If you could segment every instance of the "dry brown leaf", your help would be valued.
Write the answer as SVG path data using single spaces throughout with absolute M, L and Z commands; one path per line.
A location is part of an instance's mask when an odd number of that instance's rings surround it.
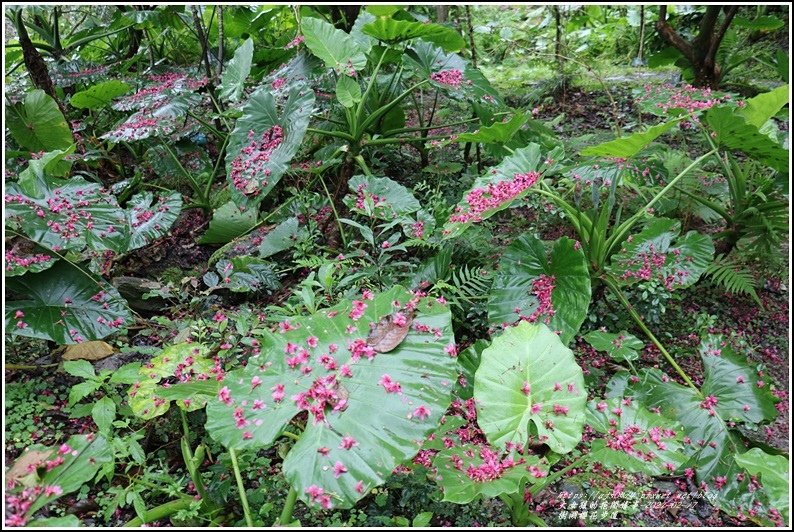
M 397 311 L 393 313 L 382 317 L 378 323 L 371 324 L 370 330 L 367 339 L 367 345 L 373 348 L 377 353 L 386 353 L 395 349 L 405 338 L 410 330 L 413 318 L 413 312 L 409 311 Z M 401 322 L 403 325 L 398 325 L 395 321 Z
M 101 360 L 113 354 L 114 350 L 110 345 L 103 341 L 90 341 L 71 345 L 66 348 L 62 356 L 63 360 Z
M 7 473 L 7 478 L 15 481 L 19 481 L 24 484 L 26 483 L 22 480 L 33 473 L 35 477 L 35 471 L 38 466 L 44 463 L 47 458 L 52 454 L 52 450 L 45 451 L 37 450 L 30 450 L 21 455 L 17 460 L 12 468 Z

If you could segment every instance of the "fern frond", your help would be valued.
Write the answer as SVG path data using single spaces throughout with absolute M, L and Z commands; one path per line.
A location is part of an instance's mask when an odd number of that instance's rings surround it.
M 319 269 L 322 265 L 329 261 L 328 259 L 315 255 L 295 259 L 296 268 L 305 268 L 311 270 L 315 270 Z
M 750 295 L 759 306 L 763 305 L 756 291 L 756 279 L 752 272 L 743 264 L 732 258 L 726 258 L 723 254 L 719 254 L 704 273 L 704 276 L 708 276 L 714 285 L 721 286 L 728 292 L 732 294 L 740 293 Z

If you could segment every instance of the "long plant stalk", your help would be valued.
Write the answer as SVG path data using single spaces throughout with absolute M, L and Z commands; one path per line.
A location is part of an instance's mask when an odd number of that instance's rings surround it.
M 244 485 L 242 479 L 235 449 L 229 447 L 229 451 L 232 463 L 234 473 L 240 497 L 240 501 L 242 505 L 247 527 L 254 527 Z
M 286 498 L 283 509 L 278 522 L 279 526 L 289 526 L 293 521 L 292 517 L 298 493 L 296 487 L 291 486 Z
M 601 277 L 607 285 L 618 298 L 630 314 L 634 321 L 659 350 L 680 377 L 694 390 L 699 394 L 701 393 L 699 388 L 697 387 L 656 337 L 650 330 L 628 300 L 614 279 L 607 275 Z

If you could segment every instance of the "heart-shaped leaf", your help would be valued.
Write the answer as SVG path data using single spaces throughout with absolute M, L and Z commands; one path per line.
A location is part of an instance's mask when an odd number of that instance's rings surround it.
M 477 407 L 477 422 L 492 445 L 503 449 L 508 442 L 524 446 L 530 442 L 546 443 L 554 453 L 563 454 L 569 452 L 581 441 L 587 397 L 582 371 L 572 353 L 546 325 L 522 322 L 514 327 L 509 328 L 482 352 L 480 364 L 475 376 L 474 397 Z
M 355 175 L 349 181 L 349 187 L 356 195 L 347 195 L 344 199 L 345 204 L 350 208 L 362 214 L 379 219 L 390 221 L 396 218 L 404 217 L 419 210 L 422 206 L 410 190 L 389 178 L 359 175 Z
M 358 82 L 348 76 L 340 76 L 337 82 L 336 92 L 337 98 L 342 105 L 347 108 L 352 108 L 362 100 L 362 92 Z
M 6 279 L 6 290 L 13 290 L 30 298 L 7 302 L 5 313 L 6 330 L 12 334 L 51 340 L 62 345 L 102 339 L 133 322 L 132 315 L 124 300 L 113 286 L 65 261 L 59 261 L 50 268 L 39 273 L 31 274 Z
M 758 127 L 745 121 L 739 114 L 737 110 L 729 107 L 721 106 L 711 108 L 706 114 L 706 120 L 716 136 L 716 141 L 727 149 L 740 151 L 763 164 L 771 167 L 780 172 L 787 173 L 789 169 L 790 150 L 785 149 L 767 135 L 760 132 Z
M 585 256 L 573 240 L 563 237 L 557 240 L 549 258 L 543 242 L 526 232 L 512 243 L 503 254 L 488 299 L 488 312 L 489 320 L 493 326 L 507 327 L 521 320 L 544 323 L 555 331 L 559 331 L 561 341 L 566 344 L 572 340 L 584 321 L 591 297 L 591 282 Z
M 748 365 L 718 336 L 710 336 L 701 346 L 700 352 L 704 365 L 705 376 L 702 393 L 675 383 L 656 369 L 640 371 L 638 383 L 629 386 L 624 395 L 630 395 L 650 408 L 658 408 L 661 415 L 681 422 L 691 443 L 690 447 L 685 450 L 700 482 L 705 482 L 716 497 L 714 501 L 720 508 L 732 515 L 753 513 L 755 522 L 767 525 L 774 523 L 774 515 L 769 513 L 770 504 L 767 495 L 760 490 L 750 489 L 750 476 L 735 459 L 746 449 L 745 442 L 739 432 L 731 428 L 735 420 L 752 423 L 773 418 L 777 413 L 774 406 L 775 400 L 765 379 L 757 379 L 757 371 Z
M 453 342 L 449 310 L 431 298 L 414 298 L 400 286 L 368 299 L 349 301 L 307 317 L 287 320 L 279 325 L 279 332 L 263 337 L 261 355 L 250 359 L 246 368 L 226 373 L 216 400 L 210 401 L 207 408 L 207 430 L 215 440 L 227 447 L 238 449 L 258 449 L 272 445 L 293 418 L 301 412 L 308 411 L 309 415 L 305 430 L 284 461 L 284 470 L 287 480 L 309 506 L 332 507 L 349 507 L 388 477 L 396 466 L 412 458 L 419 451 L 419 443 L 436 428 L 450 401 L 452 386 L 458 374 L 456 360 L 445 350 Z M 371 328 L 383 317 L 401 309 L 416 311 L 411 330 L 393 351 L 379 354 L 365 342 Z
M 593 400 L 588 403 L 587 422 L 594 430 L 605 435 L 592 441 L 588 459 L 609 469 L 619 467 L 626 471 L 635 472 L 641 471 L 653 476 L 669 474 L 677 469 L 689 459 L 683 452 L 684 429 L 681 424 L 649 411 L 638 402 L 615 397 L 607 400 Z
M 260 258 L 265 258 L 287 249 L 293 246 L 299 241 L 306 236 L 307 232 L 306 228 L 300 228 L 298 217 L 291 217 L 281 223 L 263 237 L 259 249 L 259 254 Z
M 485 498 L 494 498 L 504 494 L 512 494 L 517 492 L 521 483 L 547 476 L 549 468 L 548 460 L 535 455 L 519 456 L 515 452 L 497 453 L 486 445 L 467 444 L 442 450 L 433 458 L 433 467 L 439 471 L 433 478 L 443 491 L 445 501 L 461 504 L 466 504 L 481 496 Z
M 639 358 L 639 350 L 644 347 L 644 343 L 633 335 L 624 330 L 616 334 L 610 333 L 603 331 L 591 331 L 582 337 L 595 349 L 599 351 L 606 351 L 610 357 L 619 362 L 624 361 L 633 361 Z
M 188 412 L 203 408 L 209 400 L 214 399 L 219 388 L 215 378 L 216 366 L 213 360 L 207 356 L 208 349 L 202 344 L 193 344 L 183 343 L 168 346 L 157 356 L 151 359 L 149 363 L 139 370 L 139 380 L 132 385 L 128 391 L 130 406 L 134 414 L 143 419 L 152 419 L 166 413 L 170 407 L 170 400 L 176 400 L 176 405 Z M 163 384 L 172 378 L 176 383 Z
M 403 55 L 403 62 L 405 69 L 421 79 L 430 79 L 433 84 L 445 91 L 452 97 L 465 98 L 476 104 L 487 104 L 500 107 L 504 104 L 499 93 L 492 86 L 482 73 L 457 54 L 445 52 L 442 48 L 431 43 L 420 40 L 412 44 Z M 448 72 L 459 71 L 459 82 L 455 84 L 443 83 L 438 80 L 451 79 L 441 74 L 443 72 Z M 457 81 L 457 75 L 452 79 Z
M 781 524 L 775 523 L 775 526 L 790 526 L 790 473 L 791 469 L 788 458 L 781 456 L 770 455 L 757 448 L 753 448 L 742 454 L 736 456 L 737 463 L 751 474 L 759 477 L 762 488 L 769 496 L 771 506 L 779 511 L 782 519 Z
M 613 255 L 607 270 L 622 285 L 631 285 L 638 282 L 656 279 L 670 291 L 689 287 L 697 281 L 712 261 L 714 248 L 711 237 L 692 231 L 680 236 L 681 221 L 662 218 L 651 220 L 648 226 L 639 233 L 630 237 L 621 250 Z
M 116 198 L 96 184 L 75 176 L 67 181 L 42 176 L 35 188 L 36 196 L 28 196 L 14 183 L 9 184 L 8 189 L 13 195 L 6 196 L 6 216 L 15 220 L 30 239 L 52 250 L 80 251 L 86 247 L 95 250 L 111 250 L 122 253 L 141 247 L 164 235 L 176 219 L 181 209 L 181 195 L 176 192 L 158 197 L 156 204 L 152 192 L 139 193 L 131 198 L 126 209 L 120 209 Z
M 394 44 L 416 38 L 420 38 L 427 42 L 431 42 L 447 51 L 456 52 L 465 47 L 465 42 L 460 33 L 439 24 L 431 23 L 423 23 L 418 21 L 398 20 L 391 18 L 380 17 L 376 20 L 362 27 L 362 32 L 386 43 Z
M 269 91 L 261 89 L 252 95 L 243 109 L 243 116 L 238 120 L 230 138 L 226 159 L 227 178 L 234 202 L 240 207 L 246 209 L 257 205 L 275 186 L 288 168 L 288 164 L 299 148 L 305 134 L 314 105 L 314 92 L 303 82 L 297 82 L 289 87 L 285 102 L 277 101 Z
M 243 92 L 244 86 L 251 69 L 254 46 L 253 39 L 249 37 L 236 49 L 233 57 L 226 66 L 223 72 L 221 85 L 219 86 L 220 92 L 220 98 L 234 102 L 238 102 Z
M 209 227 L 200 240 L 200 244 L 225 244 L 255 228 L 257 224 L 257 213 L 252 210 L 241 211 L 237 205 L 233 202 L 229 201 L 213 212 L 213 216 L 210 222 Z
M 324 21 L 314 18 L 304 18 L 301 22 L 301 30 L 305 39 L 304 42 L 311 52 L 325 62 L 326 66 L 335 70 L 337 74 L 353 76 L 367 65 L 367 58 L 354 38 L 343 31 Z
M 71 98 L 69 102 L 72 107 L 81 109 L 85 108 L 93 110 L 109 107 L 114 99 L 125 94 L 130 88 L 129 84 L 116 80 L 112 80 L 93 85 L 86 90 L 75 93 Z
M 73 144 L 72 133 L 66 121 L 55 100 L 40 89 L 34 89 L 27 94 L 24 104 L 18 103 L 7 107 L 5 115 L 6 126 L 17 143 L 32 152 L 64 150 Z

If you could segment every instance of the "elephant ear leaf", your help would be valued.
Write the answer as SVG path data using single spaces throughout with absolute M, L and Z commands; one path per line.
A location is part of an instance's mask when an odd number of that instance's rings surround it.
M 298 150 L 306 132 L 315 101 L 314 92 L 302 81 L 291 85 L 284 102 L 280 96 L 277 100 L 268 90 L 261 89 L 254 93 L 243 108 L 243 116 L 238 120 L 230 138 L 226 159 L 227 178 L 234 203 L 241 208 L 256 207 L 276 185 L 287 170 L 289 162 Z
M 569 452 L 581 441 L 584 423 L 587 394 L 582 371 L 575 359 L 572 351 L 565 346 L 557 335 L 543 324 L 523 322 L 509 328 L 482 352 L 480 364 L 475 375 L 474 393 L 478 423 L 492 445 L 505 448 L 509 441 L 513 444 L 544 443 L 554 452 L 561 454 Z
M 417 298 L 398 285 L 387 292 L 341 304 L 306 317 L 284 320 L 276 331 L 262 338 L 261 354 L 250 359 L 246 367 L 226 373 L 216 397 L 207 403 L 207 431 L 223 446 L 238 449 L 258 449 L 272 445 L 297 415 L 308 415 L 305 429 L 284 460 L 284 475 L 308 506 L 323 508 L 349 508 L 387 478 L 396 466 L 413 458 L 419 450 L 419 444 L 435 430 L 450 403 L 458 370 L 449 309 L 432 298 Z

